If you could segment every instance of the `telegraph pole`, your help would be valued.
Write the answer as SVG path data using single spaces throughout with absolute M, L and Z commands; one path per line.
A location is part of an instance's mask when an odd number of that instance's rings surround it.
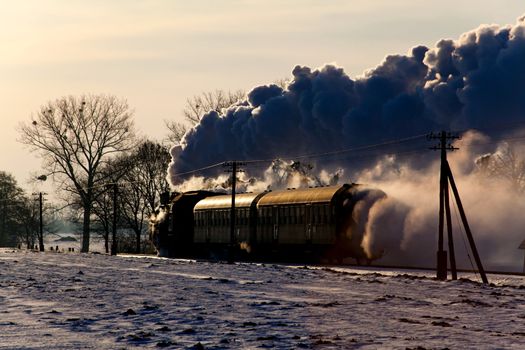
M 230 169 L 226 171 L 232 173 L 232 181 L 231 179 L 232 187 L 231 203 L 230 220 L 230 245 L 228 251 L 228 263 L 231 264 L 234 262 L 235 248 L 236 243 L 235 230 L 235 218 L 236 220 L 235 203 L 237 172 L 243 172 L 237 167 L 245 165 L 245 163 L 236 161 L 232 161 L 230 162 L 226 162 L 222 165 L 225 167 L 229 167 Z
M 43 200 L 44 202 L 43 196 L 47 194 L 46 193 L 40 192 L 36 193 L 33 193 L 33 195 L 38 195 L 39 209 L 39 232 L 38 237 L 39 251 L 43 252 L 45 250 L 43 238 Z
M 458 149 L 451 144 L 448 140 L 460 139 L 459 135 L 444 131 L 442 131 L 436 135 L 432 133 L 428 136 L 428 140 L 439 139 L 439 145 L 429 148 L 433 150 L 441 150 L 440 183 L 440 192 L 438 240 L 437 263 L 436 272 L 438 280 L 447 280 L 447 251 L 443 250 L 444 242 L 444 222 L 446 218 L 448 247 L 450 252 L 450 260 L 452 279 L 457 279 L 457 270 L 456 265 L 452 231 L 451 215 L 449 199 L 449 183 L 452 188 L 455 199 L 462 218 L 462 222 L 469 240 L 470 246 L 474 256 L 482 279 L 484 283 L 488 283 L 488 281 L 476 248 L 472 235 L 451 170 L 450 166 L 447 159 L 447 151 L 453 151 Z
M 447 227 L 450 255 L 451 267 L 453 279 L 457 279 L 457 273 L 455 267 L 455 259 L 453 246 L 451 221 L 450 218 L 450 211 L 448 189 L 448 174 L 446 170 L 447 158 L 447 151 L 453 151 L 458 149 L 447 142 L 450 140 L 459 139 L 460 136 L 442 131 L 436 135 L 432 134 L 428 136 L 428 140 L 439 139 L 439 145 L 429 148 L 433 150 L 440 150 L 441 156 L 440 178 L 439 201 L 438 249 L 437 254 L 437 264 L 436 271 L 438 280 L 447 280 L 447 251 L 444 250 L 444 223 L 445 215 L 444 211 L 446 210 Z
M 110 254 L 112 255 L 116 255 L 117 253 L 117 242 L 116 238 L 117 224 L 117 217 L 118 209 L 117 205 L 118 191 L 118 187 L 117 183 L 113 183 L 111 186 L 113 190 L 113 213 L 112 234 L 112 239 L 111 250 Z
M 39 240 L 39 251 L 43 252 L 44 251 L 43 234 L 43 193 L 39 192 Z

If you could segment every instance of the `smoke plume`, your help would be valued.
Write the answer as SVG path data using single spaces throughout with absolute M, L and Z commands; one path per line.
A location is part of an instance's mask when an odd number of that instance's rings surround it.
M 523 16 L 512 26 L 483 25 L 462 35 L 456 40 L 441 40 L 432 48 L 417 46 L 405 55 L 388 55 L 379 66 L 365 72 L 362 77 L 351 79 L 340 66 L 328 65 L 315 69 L 296 65 L 285 89 L 272 84 L 255 87 L 249 92 L 246 99 L 222 111 L 211 111 L 203 116 L 201 122 L 185 134 L 180 144 L 173 147 L 168 177 L 172 185 L 187 189 L 191 175 L 177 175 L 227 160 L 292 159 L 297 155 L 314 154 L 382 143 L 441 130 L 479 130 L 463 137 L 461 150 L 451 155 L 451 163 L 482 257 L 491 268 L 520 269 L 522 258 L 517 248 L 525 236 L 522 232 L 525 222 L 521 214 L 525 208 L 523 197 L 503 180 L 482 175 L 475 160 L 497 152 L 498 140 L 517 135 L 525 113 L 525 20 Z M 363 248 L 372 256 L 385 246 L 384 262 L 432 266 L 435 258 L 439 164 L 432 161 L 439 156 L 420 152 L 431 146 L 422 138 L 415 138 L 407 144 L 393 144 L 386 148 L 314 158 L 310 160 L 317 178 L 332 178 L 343 175 L 352 181 L 375 185 L 389 195 L 370 204 L 363 225 Z M 265 167 L 246 167 L 243 175 L 246 188 L 268 187 L 276 182 L 270 175 L 272 164 Z M 202 183 L 223 174 L 223 167 L 215 167 L 200 173 Z M 459 266 L 470 267 L 470 262 L 461 259 Z M 458 240 L 458 256 L 461 251 L 462 240 Z

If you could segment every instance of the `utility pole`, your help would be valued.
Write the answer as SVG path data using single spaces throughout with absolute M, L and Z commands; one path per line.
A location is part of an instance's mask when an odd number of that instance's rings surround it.
M 226 162 L 222 165 L 225 167 L 229 167 L 230 169 L 226 171 L 232 173 L 232 181 L 231 179 L 232 187 L 231 203 L 230 220 L 230 245 L 228 251 L 228 263 L 232 265 L 234 261 L 236 241 L 235 232 L 235 221 L 236 217 L 235 206 L 236 184 L 237 177 L 237 173 L 243 171 L 238 168 L 238 166 L 242 166 L 246 164 L 246 163 L 235 161 Z
M 113 190 L 113 213 L 112 234 L 112 239 L 111 250 L 110 254 L 112 255 L 116 255 L 117 253 L 117 242 L 116 238 L 117 224 L 117 219 L 118 209 L 117 205 L 118 191 L 118 187 L 117 183 L 113 183 L 111 186 Z
M 39 249 L 42 253 L 44 251 L 43 234 L 43 193 L 39 191 Z
M 447 280 L 447 251 L 443 250 L 444 242 L 444 222 L 446 218 L 448 247 L 450 252 L 450 260 L 452 279 L 457 280 L 457 272 L 453 239 L 450 207 L 449 198 L 449 183 L 452 188 L 455 199 L 459 209 L 462 221 L 464 227 L 483 282 L 488 284 L 488 281 L 479 256 L 461 201 L 447 158 L 447 151 L 453 151 L 458 149 L 448 142 L 449 140 L 460 139 L 459 135 L 444 131 L 442 131 L 436 135 L 432 133 L 428 136 L 428 140 L 439 139 L 439 145 L 429 148 L 433 150 L 440 150 L 441 154 L 439 207 L 438 244 L 436 274 L 438 279 L 443 280 Z
M 43 239 L 43 200 L 44 202 L 43 196 L 47 194 L 46 193 L 40 192 L 36 193 L 33 193 L 33 195 L 38 195 L 39 209 L 39 230 L 38 239 L 39 247 L 39 251 L 43 252 L 45 249 Z
M 45 249 L 44 250 L 43 233 L 43 195 L 47 194 L 40 191 L 38 194 L 39 196 L 39 233 L 38 237 L 39 243 L 39 251 L 43 252 Z M 36 178 L 36 179 L 42 182 L 46 181 L 47 179 L 47 175 L 41 175 Z

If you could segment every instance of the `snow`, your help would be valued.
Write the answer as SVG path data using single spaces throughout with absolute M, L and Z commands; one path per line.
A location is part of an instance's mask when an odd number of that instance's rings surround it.
M 525 277 L 489 274 L 490 285 L 479 284 L 477 276 L 461 274 L 458 281 L 436 281 L 433 272 L 372 268 L 242 263 L 233 264 L 127 256 L 110 256 L 99 254 L 36 252 L 2 249 L 0 255 L 0 349 L 131 349 L 136 348 L 205 349 L 404 349 L 408 348 L 457 349 L 525 349 Z

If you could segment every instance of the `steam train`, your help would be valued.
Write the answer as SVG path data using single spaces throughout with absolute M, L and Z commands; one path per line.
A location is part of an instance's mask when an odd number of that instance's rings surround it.
M 161 200 L 161 204 L 150 220 L 150 238 L 157 250 L 159 256 L 168 257 L 225 259 L 233 251 L 237 260 L 267 261 L 271 260 L 288 261 L 316 261 L 341 262 L 346 258 L 355 258 L 359 264 L 362 260 L 369 262 L 381 256 L 381 252 L 372 253 L 364 251 L 362 243 L 365 232 L 360 212 L 366 210 L 366 198 L 376 200 L 385 196 L 382 191 L 367 189 L 357 184 L 345 184 L 341 186 L 329 186 L 236 194 L 235 199 L 235 224 L 232 238 L 231 223 L 232 196 L 228 194 L 205 191 L 192 191 L 167 195 Z

